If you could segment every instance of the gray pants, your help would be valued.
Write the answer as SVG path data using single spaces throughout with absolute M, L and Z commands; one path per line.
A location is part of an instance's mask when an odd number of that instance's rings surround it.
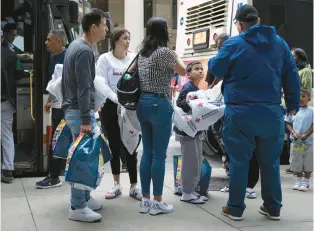
M 1 142 L 3 153 L 3 160 L 2 169 L 5 170 L 14 170 L 14 157 L 15 153 L 14 146 L 14 141 L 12 128 L 13 120 L 14 109 L 9 101 L 6 101 L 1 103 Z
M 176 140 L 181 142 L 181 146 L 182 160 L 181 172 L 182 186 L 182 191 L 185 193 L 190 194 L 194 192 L 200 179 L 201 170 L 202 164 L 202 157 L 203 149 L 202 145 L 203 141 L 203 134 L 194 137 L 194 138 L 187 136 L 183 136 L 176 134 Z

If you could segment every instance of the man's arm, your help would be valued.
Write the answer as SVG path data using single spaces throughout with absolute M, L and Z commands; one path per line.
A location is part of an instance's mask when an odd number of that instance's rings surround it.
M 218 53 L 216 57 L 211 58 L 208 63 L 208 70 L 217 78 L 224 78 L 227 74 L 229 69 L 230 59 L 230 49 L 227 43 L 229 42 L 227 41 L 226 41 L 221 48 Z
M 282 82 L 287 110 L 287 114 L 295 113 L 299 110 L 300 104 L 300 79 L 296 65 L 293 57 L 286 43 L 283 41 L 284 42 L 285 50 L 285 62 L 283 71 Z
M 77 80 L 77 91 L 79 108 L 81 113 L 81 117 L 82 125 L 90 125 L 91 121 L 90 110 L 91 91 L 93 83 L 93 76 L 91 76 L 91 73 L 92 65 L 96 65 L 93 62 L 93 56 L 94 54 L 90 51 L 86 50 L 82 50 L 77 56 L 75 60 L 75 76 Z

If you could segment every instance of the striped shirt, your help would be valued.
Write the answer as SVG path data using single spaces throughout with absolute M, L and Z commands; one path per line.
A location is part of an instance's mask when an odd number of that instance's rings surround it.
M 171 79 L 174 73 L 173 69 L 178 62 L 178 58 L 174 51 L 173 51 L 167 47 L 159 47 L 148 57 L 144 57 L 140 55 L 138 61 L 138 70 L 139 74 L 140 84 L 141 91 L 145 92 L 156 93 L 160 94 L 165 95 L 166 98 L 170 99 L 171 85 Z

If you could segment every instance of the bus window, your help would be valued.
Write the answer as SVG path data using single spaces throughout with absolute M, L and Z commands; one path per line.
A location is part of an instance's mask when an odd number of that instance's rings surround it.
M 18 35 L 13 42 L 14 47 L 15 46 L 22 51 L 24 51 L 24 37 L 19 35 Z
M 80 37 L 82 33 L 81 32 L 81 27 L 82 26 L 78 25 L 76 26 L 72 28 L 71 27 L 71 31 L 73 35 L 74 39 L 76 39 Z
M 55 19 L 54 22 L 55 29 L 61 30 L 65 31 L 64 25 L 62 19 Z M 65 33 L 66 38 L 65 45 L 68 45 L 69 41 L 68 40 L 68 35 Z

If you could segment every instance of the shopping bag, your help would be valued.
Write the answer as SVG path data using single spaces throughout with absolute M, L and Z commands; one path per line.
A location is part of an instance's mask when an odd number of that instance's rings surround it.
M 67 159 L 68 152 L 69 148 L 73 141 L 73 139 L 70 128 L 66 125 L 66 121 L 65 120 L 61 120 L 53 136 L 52 145 L 52 154 L 54 158 L 58 158 Z
M 103 164 L 103 165 L 110 161 L 112 158 L 111 149 L 110 151 L 109 143 L 107 139 L 104 134 L 101 134 L 100 139 L 99 137 L 100 141 L 100 150 L 102 158 Z
M 180 130 L 185 132 L 188 136 L 193 137 L 195 136 L 198 130 L 191 114 L 186 113 L 180 108 L 176 106 L 173 106 L 174 111 L 174 115 L 173 122 L 176 127 Z
M 62 79 L 62 75 L 63 65 L 61 64 L 56 64 L 53 75 L 52 74 L 52 78 L 48 83 L 46 89 L 49 92 L 54 96 L 55 96 L 58 102 L 62 102 L 63 100 L 62 89 L 61 85 Z
M 198 193 L 203 196 L 207 195 L 207 194 L 209 187 L 211 176 L 212 168 L 209 163 L 204 157 L 203 159 L 201 171 L 200 180 L 197 186 L 196 191 Z M 174 155 L 173 157 L 174 177 L 174 191 L 176 195 L 182 195 L 182 184 L 181 173 L 182 159 L 181 155 Z
M 200 180 L 197 187 L 196 192 L 203 196 L 207 195 L 209 188 L 210 180 L 211 178 L 212 168 L 207 160 L 208 159 L 203 158 L 203 162 L 202 164 Z
M 181 171 L 181 166 L 182 160 L 181 155 L 174 155 L 173 158 L 174 176 L 174 190 L 176 195 L 181 195 L 182 193 L 182 188 Z
M 104 166 L 101 164 L 104 163 L 103 156 L 101 153 L 102 143 L 102 138 L 100 134 L 89 135 L 81 133 L 77 138 L 69 150 L 65 171 L 65 181 L 70 183 L 73 187 L 84 190 L 92 190 L 96 188 L 100 183 L 104 173 Z

